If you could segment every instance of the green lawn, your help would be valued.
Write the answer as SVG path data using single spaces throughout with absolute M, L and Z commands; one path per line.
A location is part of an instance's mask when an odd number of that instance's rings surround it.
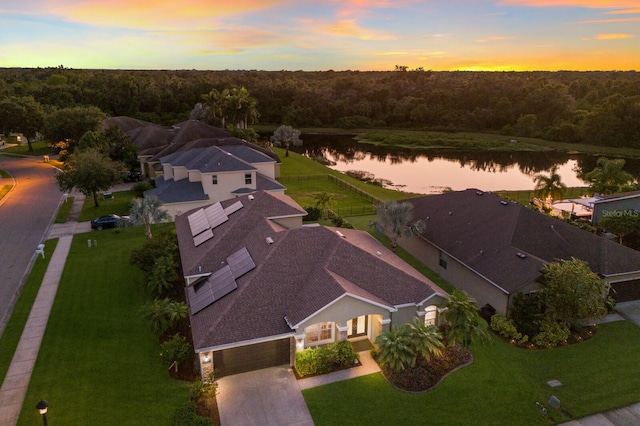
M 640 401 L 640 328 L 626 321 L 600 325 L 595 337 L 580 344 L 548 350 L 527 350 L 516 348 L 497 338 L 490 346 L 473 346 L 474 363 L 452 374 L 433 390 L 420 394 L 405 393 L 392 388 L 380 374 L 375 374 L 306 390 L 303 394 L 316 425 L 420 424 L 527 425 L 545 425 L 582 417 Z M 561 400 L 560 411 L 550 409 L 546 403 L 553 394 Z M 543 417 L 536 408 L 535 402 L 542 402 L 549 410 L 548 418 Z M 560 388 L 550 388 L 545 382 L 552 379 L 560 380 L 563 384 Z
M 103 199 L 102 193 L 98 195 L 99 206 L 95 207 L 93 197 L 86 197 L 84 203 L 80 216 L 79 221 L 86 221 L 94 219 L 107 214 L 129 215 L 131 200 L 135 198 L 135 191 L 121 191 L 113 193 L 113 199 Z
M 3 178 L 10 178 L 11 176 L 7 171 L 0 169 L 0 177 Z
M 47 240 L 45 247 L 45 258 L 37 256 L 26 283 L 23 287 L 19 298 L 0 340 L 0 383 L 2 383 L 14 354 L 23 331 L 25 325 L 38 292 L 44 275 L 48 266 L 52 254 L 56 247 L 58 239 Z
M 67 218 L 73 205 L 74 197 L 68 197 L 65 202 L 61 204 L 56 217 L 55 222 L 56 223 L 65 223 L 67 220 Z
M 5 153 L 25 155 L 35 156 L 48 155 L 52 153 L 51 147 L 49 147 L 47 142 L 43 141 L 38 141 L 31 144 L 33 149 L 32 153 L 28 151 L 28 144 L 19 145 L 6 148 L 1 151 Z
M 144 242 L 144 230 L 140 227 L 121 232 L 108 231 L 93 235 L 99 244 L 89 249 L 82 234 L 74 238 L 20 417 L 19 425 L 40 424 L 41 420 L 34 406 L 41 397 L 48 400 L 50 408 L 48 417 L 51 424 L 68 425 L 94 424 L 109 425 L 171 425 L 174 410 L 187 401 L 188 383 L 180 382 L 169 377 L 166 367 L 159 356 L 159 343 L 140 316 L 139 309 L 149 298 L 140 282 L 141 272 L 129 263 L 130 251 Z

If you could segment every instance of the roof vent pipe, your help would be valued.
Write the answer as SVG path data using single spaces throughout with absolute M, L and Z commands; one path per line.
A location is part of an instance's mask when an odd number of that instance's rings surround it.
M 254 200 L 254 196 L 253 195 L 249 195 L 248 198 L 250 200 Z
M 266 239 L 265 240 L 268 245 L 270 245 L 274 243 L 274 240 L 270 237 L 266 237 Z

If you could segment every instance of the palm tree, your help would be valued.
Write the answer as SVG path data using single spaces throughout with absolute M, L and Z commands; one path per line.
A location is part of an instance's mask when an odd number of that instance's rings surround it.
M 299 138 L 301 131 L 293 128 L 287 125 L 281 125 L 275 130 L 273 135 L 270 140 L 276 146 L 280 146 L 284 145 L 285 149 L 286 149 L 285 156 L 289 157 L 289 149 L 291 145 L 296 146 L 301 146 L 303 142 Z
M 216 89 L 212 89 L 209 93 L 201 96 L 203 105 L 206 109 L 212 121 L 220 120 L 223 128 L 225 127 L 225 106 L 230 96 L 229 89 L 224 89 L 221 93 Z
M 237 128 L 242 129 L 247 129 L 248 122 L 255 123 L 260 115 L 257 110 L 257 100 L 250 96 L 249 92 L 244 86 L 239 89 L 235 88 L 229 92 L 228 102 L 226 104 L 229 119 L 234 123 Z
M 175 330 L 179 321 L 188 317 L 188 308 L 186 303 L 174 301 L 168 298 L 156 299 L 142 307 L 141 312 L 144 319 L 149 321 L 153 332 L 160 335 L 170 330 Z
M 491 338 L 487 322 L 482 319 L 479 314 L 480 311 L 474 299 L 465 292 L 456 290 L 450 294 L 446 307 L 445 316 L 447 323 L 446 334 L 449 344 L 460 344 L 463 348 L 467 349 L 474 340 L 487 341 Z
M 323 193 L 316 194 L 312 197 L 317 201 L 315 207 L 320 207 L 324 212 L 324 218 L 327 219 L 329 217 L 327 207 L 330 209 L 334 202 L 333 198 L 334 194 L 325 192 L 321 192 Z
M 425 229 L 425 224 L 421 219 L 412 222 L 413 212 L 413 205 L 408 202 L 399 203 L 395 201 L 390 201 L 382 204 L 378 204 L 376 208 L 378 215 L 378 220 L 369 222 L 369 227 L 374 227 L 377 232 L 387 235 L 391 240 L 391 248 L 395 252 L 400 237 L 410 237 L 421 234 Z
M 623 170 L 625 163 L 625 159 L 615 159 L 599 158 L 597 162 L 597 167 L 593 170 L 585 175 L 585 179 L 591 183 L 590 188 L 594 193 L 605 194 L 612 194 L 618 192 L 631 182 L 634 181 L 634 176 Z
M 552 200 L 554 199 L 558 200 L 563 198 L 566 190 L 566 185 L 561 182 L 561 177 L 557 172 L 558 166 L 556 165 L 550 170 L 549 175 L 539 174 L 534 177 L 536 196 L 545 201 L 549 196 Z
M 399 328 L 395 327 L 390 330 L 385 330 L 375 339 L 378 346 L 378 360 L 381 365 L 388 365 L 388 367 L 395 371 L 404 370 L 407 366 L 411 366 L 415 365 L 416 353 L 411 344 L 409 337 L 409 328 L 404 326 Z
M 427 326 L 424 322 L 417 318 L 416 318 L 412 324 L 408 324 L 409 332 L 409 339 L 416 353 L 421 355 L 428 361 L 432 355 L 439 355 L 444 346 L 442 342 L 442 336 L 434 325 Z
M 136 198 L 131 201 L 130 208 L 130 216 L 131 220 L 134 225 L 144 225 L 145 229 L 145 233 L 147 240 L 152 239 L 151 225 L 165 220 L 169 220 L 170 216 L 167 211 L 160 208 L 160 200 L 154 196 L 149 196 L 151 197 Z

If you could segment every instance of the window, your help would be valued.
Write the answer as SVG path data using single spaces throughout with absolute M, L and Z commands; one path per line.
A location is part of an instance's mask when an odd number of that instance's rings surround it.
M 217 175 L 213 175 L 212 178 L 212 183 L 213 185 L 217 185 L 218 183 Z
M 433 305 L 429 306 L 425 309 L 425 317 L 424 321 L 425 325 L 429 326 L 430 325 L 436 325 L 437 321 L 437 306 Z
M 245 184 L 251 184 L 252 182 L 252 177 L 251 173 L 246 173 L 245 176 Z
M 447 269 L 447 264 L 448 258 L 447 254 L 441 251 L 440 252 L 439 264 L 442 268 Z
M 332 322 L 325 322 L 316 324 L 310 326 L 305 329 L 306 339 L 306 345 L 315 345 L 324 343 L 332 341 L 334 336 L 333 337 L 334 323 Z

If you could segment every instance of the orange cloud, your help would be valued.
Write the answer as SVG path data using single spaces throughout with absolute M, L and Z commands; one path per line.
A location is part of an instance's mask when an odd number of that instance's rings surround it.
M 260 10 L 292 1 L 290 0 L 236 0 L 231 2 L 216 0 L 193 0 L 187 4 L 173 0 L 76 0 L 62 4 L 58 3 L 50 8 L 52 12 L 74 22 L 79 22 L 87 24 L 145 29 L 150 29 L 165 26 L 172 28 L 186 23 L 197 25 L 215 18 Z
M 349 19 L 340 20 L 332 24 L 323 26 L 324 31 L 332 35 L 352 37 L 363 40 L 388 40 L 395 39 L 391 35 L 373 31 L 360 27 L 355 20 Z
M 613 33 L 611 34 L 598 34 L 595 38 L 595 39 L 600 40 L 612 40 L 623 39 L 634 38 L 634 36 L 630 34 L 617 33 Z
M 501 5 L 526 6 L 533 7 L 578 7 L 600 9 L 633 9 L 637 8 L 638 4 L 637 0 L 502 0 L 498 3 Z

